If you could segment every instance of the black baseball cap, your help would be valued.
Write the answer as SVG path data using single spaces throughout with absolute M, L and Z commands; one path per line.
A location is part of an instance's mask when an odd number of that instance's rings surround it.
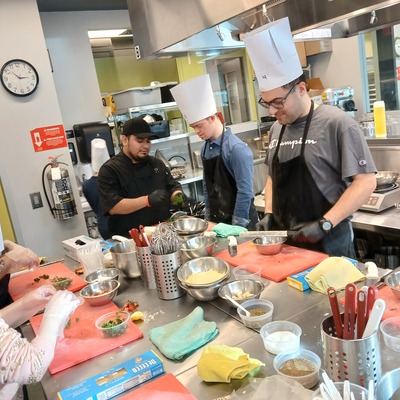
M 143 119 L 139 117 L 126 121 L 123 127 L 123 131 L 122 134 L 126 136 L 130 135 L 134 135 L 139 138 L 149 138 L 149 137 L 154 139 L 159 137 L 152 132 L 151 133 L 150 125 Z

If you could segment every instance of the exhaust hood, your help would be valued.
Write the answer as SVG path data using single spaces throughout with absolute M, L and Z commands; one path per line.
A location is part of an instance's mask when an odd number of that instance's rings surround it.
M 297 40 L 315 40 L 332 38 L 344 38 L 389 26 L 400 22 L 400 2 L 395 0 L 236 0 L 127 0 L 137 58 L 150 59 L 171 56 L 181 56 L 188 52 L 208 52 L 212 50 L 221 52 L 244 47 L 242 40 L 243 34 L 274 20 L 285 17 L 289 18 L 293 34 Z

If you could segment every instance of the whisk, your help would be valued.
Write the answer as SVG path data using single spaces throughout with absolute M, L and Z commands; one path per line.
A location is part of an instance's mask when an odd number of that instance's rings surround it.
M 169 223 L 160 223 L 156 228 L 152 235 L 151 240 L 151 250 L 153 254 L 158 255 L 164 255 L 174 253 L 180 249 L 180 241 L 179 236 L 173 228 Z

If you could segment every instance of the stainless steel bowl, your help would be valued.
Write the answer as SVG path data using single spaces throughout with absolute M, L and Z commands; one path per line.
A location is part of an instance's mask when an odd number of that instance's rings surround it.
M 215 286 L 224 281 L 228 279 L 230 275 L 230 268 L 228 263 L 221 259 L 214 257 L 202 257 L 188 261 L 178 268 L 177 274 L 178 280 L 186 286 L 193 288 L 207 288 L 211 286 Z M 201 283 L 197 284 L 189 282 L 188 283 L 188 279 L 191 275 L 209 271 L 213 271 L 213 270 L 218 272 L 222 275 L 219 278 L 212 282 L 208 283 Z
M 94 272 L 87 275 L 85 279 L 86 282 L 90 283 L 94 283 L 103 281 L 108 280 L 118 280 L 120 272 L 119 269 L 115 268 L 107 268 L 103 269 L 100 269 Z
M 254 299 L 258 299 L 265 287 L 265 286 L 262 282 L 251 279 L 242 279 L 223 284 L 219 289 L 218 292 L 219 297 L 225 299 L 227 303 L 231 306 L 236 308 L 237 307 L 226 298 L 227 295 L 232 298 L 238 303 L 240 304 L 247 300 Z
M 220 288 L 229 277 L 228 275 L 224 280 L 218 283 L 214 283 L 206 287 L 195 287 L 186 285 L 180 281 L 179 284 L 188 294 L 196 300 L 203 301 L 210 301 L 215 300 L 218 296 L 218 291 Z
M 266 255 L 271 255 L 278 254 L 282 249 L 283 245 L 287 238 L 279 236 L 262 236 L 255 238 L 252 242 L 256 247 L 257 251 L 261 254 Z
M 120 284 L 117 280 L 107 280 L 102 282 L 92 283 L 81 289 L 80 294 L 90 306 L 101 306 L 110 303 L 114 298 L 117 294 Z M 108 291 L 106 293 L 100 294 L 104 291 Z
M 379 188 L 389 186 L 395 183 L 396 183 L 397 180 L 399 176 L 399 173 L 392 171 L 378 171 L 376 175 L 375 174 L 377 184 L 377 188 Z
M 390 371 L 383 375 L 379 381 L 376 388 L 376 400 L 380 400 L 397 399 L 400 394 L 400 368 L 397 368 Z
M 114 267 L 120 270 L 126 278 L 137 278 L 141 276 L 138 257 L 137 253 L 137 249 L 134 241 L 131 239 L 119 243 L 114 245 L 110 250 L 112 256 Z
M 394 295 L 400 299 L 400 267 L 394 269 L 390 274 L 385 277 L 385 282 L 388 287 L 390 287 Z
M 182 218 L 174 221 L 172 224 L 176 231 L 180 235 L 190 235 L 202 233 L 206 230 L 208 226 L 208 222 L 202 219 L 195 217 L 189 217 L 187 218 Z
M 182 253 L 191 259 L 202 257 L 211 256 L 213 252 L 216 242 L 217 244 L 217 239 L 212 237 L 202 236 L 197 236 L 182 243 L 181 248 Z

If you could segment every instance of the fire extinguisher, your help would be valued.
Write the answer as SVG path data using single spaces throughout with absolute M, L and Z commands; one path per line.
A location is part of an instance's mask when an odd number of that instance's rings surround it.
M 48 204 L 53 216 L 55 219 L 64 220 L 72 217 L 77 214 L 76 206 L 67 169 L 59 167 L 59 164 L 68 165 L 68 164 L 58 161 L 59 156 L 54 157 L 49 157 L 50 161 L 44 168 L 42 172 L 42 183 L 45 196 Z M 46 190 L 45 181 L 45 174 L 46 176 L 51 193 L 54 205 L 51 204 Z M 50 170 L 46 175 L 46 170 L 50 165 Z

